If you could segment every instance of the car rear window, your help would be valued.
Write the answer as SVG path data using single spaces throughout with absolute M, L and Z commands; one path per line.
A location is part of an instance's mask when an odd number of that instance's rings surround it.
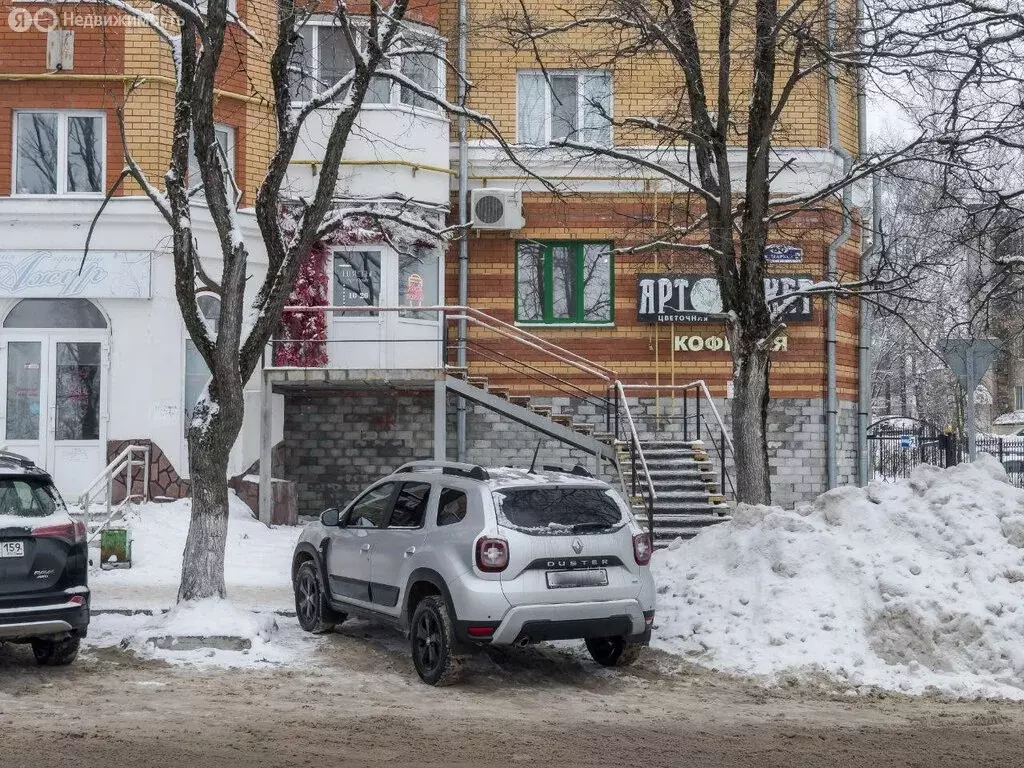
M 59 504 L 50 483 L 41 479 L 21 478 L 19 479 L 0 479 L 0 516 L 23 517 L 45 517 L 53 514 Z
M 521 531 L 536 534 L 564 535 L 568 533 L 600 532 L 619 525 L 624 518 L 611 490 L 591 487 L 549 487 L 509 488 L 496 490 L 493 494 L 500 522 Z

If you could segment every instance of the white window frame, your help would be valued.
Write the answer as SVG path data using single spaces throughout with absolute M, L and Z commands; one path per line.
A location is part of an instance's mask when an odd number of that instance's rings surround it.
M 1017 411 L 1024 410 L 1024 386 L 1019 385 L 1014 387 L 1013 391 L 1014 399 L 1014 410 Z
M 184 333 L 182 352 L 182 398 L 183 406 L 182 411 L 184 434 L 187 434 L 192 414 L 192 409 L 196 403 L 189 403 L 187 399 L 187 384 L 189 376 L 188 363 L 189 358 L 188 349 L 189 344 L 195 345 L 187 329 L 183 327 Z M 219 330 L 211 327 L 210 320 L 200 307 L 199 313 L 213 340 L 216 340 Z M 220 296 L 210 291 L 199 291 L 196 295 L 197 307 L 200 297 L 207 296 L 213 297 L 218 303 L 218 309 L 222 300 Z M 212 373 L 207 368 L 207 386 L 212 378 Z M 187 461 L 187 445 L 184 457 Z
M 389 99 L 388 102 L 364 101 L 361 109 L 398 109 L 428 115 L 436 115 L 441 112 L 440 107 L 415 107 L 402 101 L 402 85 L 390 80 Z M 446 71 L 443 59 L 446 49 L 443 39 L 432 32 L 416 30 L 409 36 L 436 43 L 439 56 L 435 60 L 437 71 L 438 90 L 436 95 L 441 99 L 445 98 Z M 312 46 L 315 51 L 319 46 L 319 27 L 340 27 L 332 18 L 313 16 L 300 29 L 307 28 L 313 30 Z M 314 81 L 319 81 L 319 62 L 314 58 L 312 62 L 312 76 Z M 292 107 L 303 107 L 308 101 L 292 99 Z M 357 42 L 362 46 L 364 42 L 365 33 L 359 31 L 357 35 Z M 339 108 L 337 104 L 331 102 L 321 108 L 334 109 Z
M 522 75 L 541 76 L 544 80 L 544 146 L 550 146 L 552 142 L 552 91 L 550 81 L 550 77 L 571 75 L 576 77 L 577 109 L 577 133 L 583 130 L 586 101 L 583 92 L 583 77 L 587 75 L 603 74 L 607 76 L 609 83 L 609 118 L 614 120 L 614 73 L 609 69 L 555 69 L 546 71 L 538 69 L 519 69 L 516 73 L 516 143 L 523 143 L 521 127 L 519 123 L 521 79 Z M 607 146 L 615 146 L 614 123 L 609 123 L 609 140 Z
M 236 138 L 236 127 L 221 123 L 214 123 L 215 135 L 222 130 L 226 135 L 226 148 L 225 152 L 230 179 L 237 186 L 237 180 L 235 168 Z M 190 176 L 192 168 L 190 163 L 194 157 L 193 137 L 190 132 L 189 141 L 189 166 L 186 171 Z M 190 193 L 201 190 L 203 186 L 201 178 L 193 186 L 189 177 L 186 181 Z
M 107 137 L 106 114 L 103 110 L 68 110 L 36 108 L 14 109 L 12 125 L 12 148 L 11 189 L 12 197 L 31 198 L 92 198 L 101 197 L 106 193 L 107 149 Z M 57 136 L 57 160 L 56 191 L 52 193 L 26 193 L 18 192 L 18 181 L 19 123 L 21 116 L 28 114 L 56 114 L 58 119 Z M 68 119 L 72 117 L 100 118 L 100 139 L 102 151 L 100 157 L 102 162 L 100 188 L 98 192 L 67 192 L 67 181 Z

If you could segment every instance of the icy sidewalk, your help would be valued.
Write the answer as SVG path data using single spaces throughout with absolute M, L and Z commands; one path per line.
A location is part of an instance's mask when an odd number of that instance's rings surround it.
M 933 691 L 965 697 L 982 696 L 1024 699 L 1024 491 L 1009 485 L 1000 463 L 984 455 L 976 463 L 943 470 L 922 465 L 909 480 L 838 489 L 794 510 L 740 505 L 732 522 L 704 531 L 694 539 L 657 554 L 652 562 L 659 591 L 654 645 L 710 667 L 776 681 L 789 677 L 813 679 L 824 673 L 849 693 L 872 686 L 914 694 Z
M 97 550 L 90 551 L 96 565 L 89 571 L 93 610 L 166 610 L 175 605 L 181 572 L 182 555 L 188 530 L 191 502 L 185 499 L 163 504 L 151 503 L 143 505 L 129 520 L 132 538 L 132 567 L 127 569 L 100 570 Z M 258 610 L 295 610 L 290 581 L 290 561 L 301 526 L 280 527 L 269 529 L 253 518 L 249 508 L 231 493 L 225 563 L 225 578 L 228 595 L 235 604 Z

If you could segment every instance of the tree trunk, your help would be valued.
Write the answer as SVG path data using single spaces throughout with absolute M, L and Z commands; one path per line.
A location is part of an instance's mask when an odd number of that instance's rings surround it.
M 228 520 L 228 496 L 227 473 L 230 451 L 239 430 L 233 429 L 221 411 L 215 410 L 203 426 L 191 426 L 188 433 L 189 460 L 192 502 L 190 525 L 184 552 L 178 602 L 226 596 L 224 573 L 224 559 Z M 210 410 L 210 402 L 204 397 L 197 406 L 197 413 Z
M 771 490 L 768 460 L 766 423 L 769 398 L 768 377 L 770 360 L 768 351 L 755 349 L 747 353 L 735 348 L 734 355 L 734 397 L 732 407 L 735 454 L 736 490 L 737 501 L 753 504 L 771 504 Z

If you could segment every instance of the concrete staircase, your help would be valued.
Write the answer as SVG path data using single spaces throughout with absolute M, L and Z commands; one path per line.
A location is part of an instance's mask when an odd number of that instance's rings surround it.
M 652 440 L 643 442 L 641 446 L 656 497 L 653 519 L 655 547 L 664 547 L 678 536 L 689 540 L 705 527 L 729 520 L 731 510 L 720 488 L 720 468 L 716 468 L 703 441 L 668 441 Z M 621 465 L 629 483 L 632 478 L 633 467 L 627 446 L 619 447 Z M 641 498 L 633 498 L 634 508 L 640 520 L 646 520 L 647 514 Z M 647 485 L 642 466 L 636 465 L 636 483 L 638 488 Z

